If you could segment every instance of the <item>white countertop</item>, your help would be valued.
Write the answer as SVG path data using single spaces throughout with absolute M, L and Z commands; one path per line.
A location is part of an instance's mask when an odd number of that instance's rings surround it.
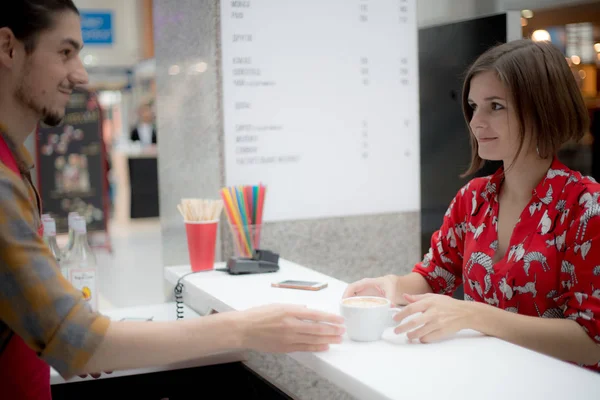
M 381 341 L 368 343 L 353 342 L 346 337 L 341 344 L 332 346 L 328 352 L 316 353 L 292 353 L 291 357 L 359 399 L 375 400 L 380 399 L 494 399 L 505 400 L 509 398 L 538 399 L 600 399 L 600 375 L 576 366 L 473 331 L 461 331 L 454 338 L 433 344 L 408 343 L 405 335 L 396 336 L 390 328 Z M 192 297 L 202 300 L 207 306 L 217 311 L 241 310 L 272 303 L 298 304 L 339 314 L 339 302 L 347 283 L 285 260 L 280 259 L 280 270 L 276 273 L 234 276 L 220 271 L 199 272 L 185 278 L 184 302 Z M 271 283 L 286 279 L 328 282 L 328 288 L 316 292 L 270 287 Z M 179 277 L 191 271 L 189 265 L 165 268 L 165 278 L 174 285 Z M 219 263 L 215 268 L 223 268 L 225 264 Z
M 123 143 L 114 147 L 112 152 L 117 155 L 121 155 L 125 156 L 129 158 L 157 158 L 158 151 L 158 147 L 154 144 L 145 146 L 140 144 L 140 142 L 130 142 L 126 143 Z
M 213 355 L 186 362 L 150 368 L 115 371 L 111 374 L 102 374 L 100 379 L 103 379 L 156 372 L 218 364 L 240 361 L 245 361 L 246 355 L 242 352 L 227 352 Z M 126 318 L 152 318 L 153 321 L 167 321 L 176 320 L 176 304 L 173 302 L 151 305 L 110 310 L 101 313 L 116 321 Z M 78 382 L 97 379 L 88 375 L 86 378 L 75 377 L 66 382 L 62 378 L 52 367 L 51 370 L 51 384 L 58 384 Z M 201 316 L 188 307 L 184 306 L 184 318 L 197 318 Z

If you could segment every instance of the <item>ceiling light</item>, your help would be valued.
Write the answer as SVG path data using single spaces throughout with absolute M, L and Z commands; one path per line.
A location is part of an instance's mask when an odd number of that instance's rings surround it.
M 544 30 L 537 30 L 533 32 L 532 36 L 532 40 L 537 41 L 551 41 L 551 37 L 548 31 Z
M 521 14 L 523 18 L 529 19 L 533 17 L 534 14 L 532 10 L 526 9 L 524 10 L 522 10 Z

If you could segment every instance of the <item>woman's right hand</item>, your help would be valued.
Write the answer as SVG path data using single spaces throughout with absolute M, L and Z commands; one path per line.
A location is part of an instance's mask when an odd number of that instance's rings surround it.
M 358 296 L 373 296 L 384 297 L 390 300 L 394 305 L 397 300 L 397 277 L 392 275 L 387 275 L 379 278 L 366 278 L 353 283 L 349 285 L 344 293 L 343 298 Z

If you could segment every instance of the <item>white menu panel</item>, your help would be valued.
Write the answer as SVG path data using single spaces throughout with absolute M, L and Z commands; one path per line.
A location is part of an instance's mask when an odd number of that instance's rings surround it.
M 225 169 L 227 186 L 267 184 L 264 222 L 360 215 L 420 210 L 418 70 L 416 0 L 221 0 L 221 11 L 224 126 L 225 134 Z

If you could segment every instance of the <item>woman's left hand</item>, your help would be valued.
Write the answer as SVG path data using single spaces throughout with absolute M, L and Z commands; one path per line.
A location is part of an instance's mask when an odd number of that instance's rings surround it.
M 408 340 L 418 340 L 423 343 L 429 343 L 443 339 L 463 329 L 467 329 L 474 312 L 471 303 L 455 299 L 445 295 L 433 294 L 415 295 L 403 294 L 409 304 L 394 316 L 394 320 L 399 322 L 412 315 L 417 313 L 421 314 L 401 324 L 395 328 L 395 334 L 407 333 Z

